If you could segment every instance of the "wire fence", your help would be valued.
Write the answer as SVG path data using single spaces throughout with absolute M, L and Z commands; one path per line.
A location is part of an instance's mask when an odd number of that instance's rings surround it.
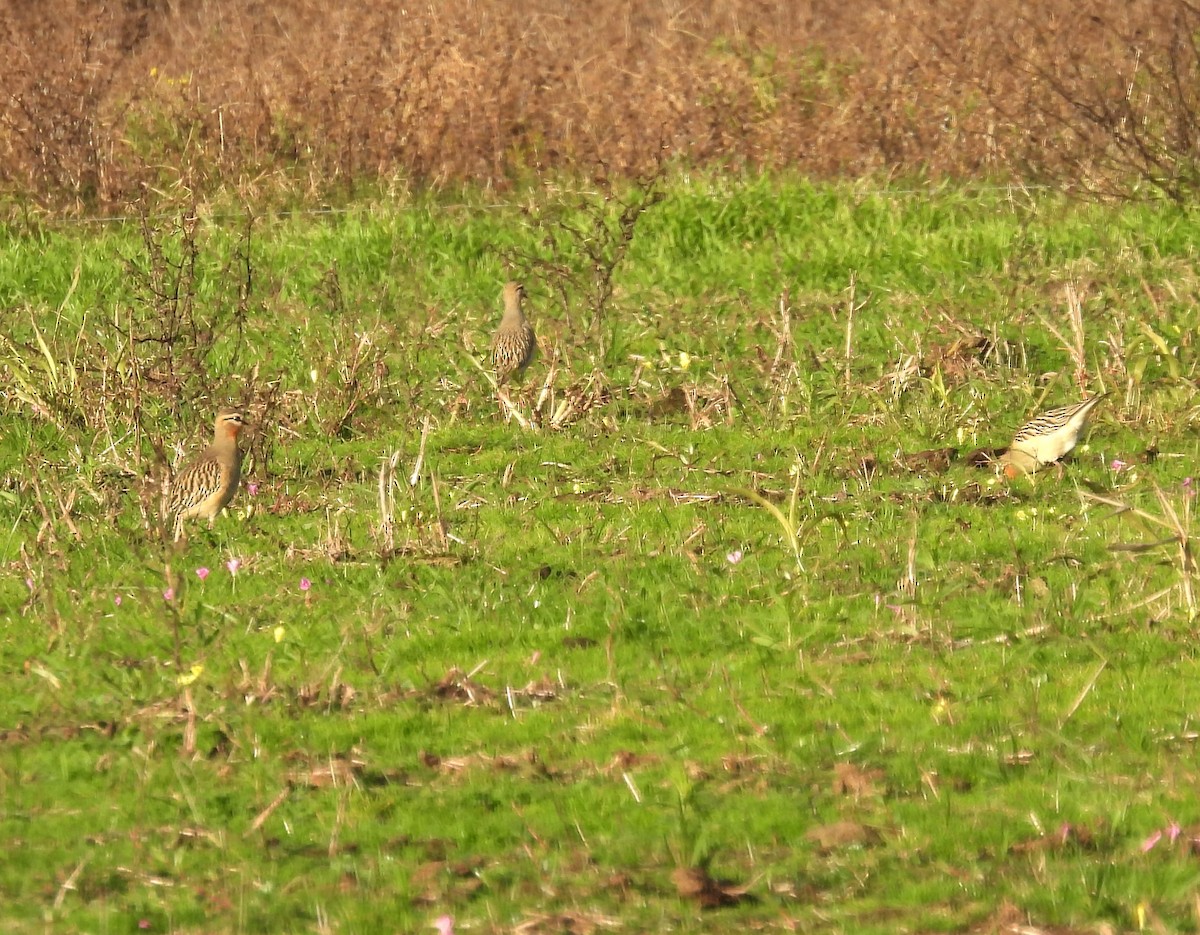
M 262 219 L 283 220 L 306 217 L 343 216 L 359 213 L 368 207 L 377 207 L 385 202 L 381 199 L 342 207 L 325 206 L 272 210 L 203 213 L 201 220 L 213 223 L 243 222 Z M 41 219 L 43 224 L 67 226 L 106 225 L 118 225 L 131 223 L 172 221 L 184 215 L 183 211 L 143 214 L 68 216 L 48 216 Z M 1004 193 L 1011 197 L 1026 196 L 1036 192 L 1061 191 L 1060 187 L 1041 184 L 963 185 L 955 189 L 962 194 L 987 194 Z M 932 196 L 953 187 L 943 183 L 924 187 L 854 189 L 854 195 L 862 197 L 907 197 Z M 445 210 L 498 211 L 522 209 L 528 202 L 493 202 L 489 203 L 439 202 L 436 207 Z M 583 190 L 569 192 L 559 188 L 559 193 L 598 197 L 603 193 Z

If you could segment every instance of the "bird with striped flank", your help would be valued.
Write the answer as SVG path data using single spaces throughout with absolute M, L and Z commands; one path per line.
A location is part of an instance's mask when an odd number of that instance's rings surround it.
M 1109 394 L 1103 393 L 1074 404 L 1049 410 L 1035 417 L 1018 430 L 1011 445 L 1000 457 L 1004 474 L 1010 479 L 1024 473 L 1032 473 L 1058 461 L 1072 451 L 1085 428 L 1089 417 L 1096 404 Z
M 513 375 L 522 373 L 533 359 L 538 349 L 537 341 L 533 328 L 525 317 L 522 305 L 526 291 L 521 283 L 510 281 L 503 288 L 504 313 L 492 343 L 492 359 L 498 385 L 504 385 Z
M 241 474 L 242 454 L 238 446 L 238 435 L 246 423 L 240 410 L 232 408 L 223 408 L 216 415 L 213 442 L 174 477 L 170 485 L 167 512 L 168 518 L 174 517 L 174 541 L 183 537 L 184 521 L 193 518 L 207 518 L 211 529 L 216 517 L 232 499 L 238 488 Z

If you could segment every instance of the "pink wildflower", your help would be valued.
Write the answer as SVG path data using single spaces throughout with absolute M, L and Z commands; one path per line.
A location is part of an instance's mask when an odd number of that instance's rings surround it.
M 165 601 L 170 602 L 174 600 L 175 595 L 175 591 L 173 587 L 167 587 L 163 592 L 163 597 Z
M 206 567 L 201 567 L 196 569 L 196 574 L 201 581 L 203 581 L 210 575 L 210 570 Z
M 1143 842 L 1140 848 L 1142 853 L 1147 853 L 1157 845 L 1163 836 L 1161 831 L 1155 831 Z
M 226 566 L 231 575 L 236 575 L 241 564 L 240 558 L 232 558 L 226 562 Z

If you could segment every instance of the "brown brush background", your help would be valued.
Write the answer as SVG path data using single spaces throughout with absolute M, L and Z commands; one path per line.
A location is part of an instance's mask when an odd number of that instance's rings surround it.
M 53 209 L 101 209 L 180 186 L 197 193 L 231 185 L 247 196 L 285 180 L 290 190 L 322 195 L 385 179 L 437 186 L 466 181 L 500 187 L 544 169 L 590 172 L 599 160 L 621 174 L 651 167 L 661 145 L 687 167 L 788 167 L 813 176 L 904 175 L 1038 179 L 1103 191 L 1127 190 L 1131 177 L 1182 199 L 1192 191 L 1196 142 L 1196 49 L 1200 12 L 1182 0 L 990 0 L 717 0 L 709 2 L 529 0 L 519 3 L 449 0 L 420 4 L 388 0 L 335 4 L 319 0 L 114 0 L 10 0 L 0 7 L 0 191 Z

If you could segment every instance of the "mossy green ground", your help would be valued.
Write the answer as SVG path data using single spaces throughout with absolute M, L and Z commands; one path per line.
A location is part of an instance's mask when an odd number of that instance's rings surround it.
M 1199 219 L 1158 206 L 1102 207 L 992 190 L 882 191 L 772 179 L 678 180 L 640 223 L 600 328 L 586 334 L 587 309 L 560 307 L 545 280 L 507 261 L 546 250 L 545 192 L 513 200 L 375 199 L 337 214 L 258 218 L 247 242 L 244 222 L 216 214 L 198 224 L 193 317 L 211 384 L 130 369 L 161 305 L 143 286 L 151 260 L 137 223 L 0 230 L 0 301 L 8 335 L 0 378 L 0 658 L 8 681 L 0 702 L 0 927 L 16 931 L 422 931 L 450 913 L 459 932 L 986 931 L 1010 921 L 1069 929 L 1194 930 L 1200 827 L 1194 721 L 1200 702 L 1194 619 L 1191 511 L 1199 413 L 1194 366 Z M 162 546 L 140 503 L 156 440 L 202 445 L 216 406 L 244 402 L 259 423 L 245 489 L 211 532 L 198 526 L 181 552 Z M 1062 469 L 1007 483 L 987 469 L 912 454 L 1002 446 L 1032 412 L 1105 389 L 1088 441 Z M 514 396 L 526 416 L 556 365 L 540 432 L 506 421 L 481 370 L 503 278 L 523 276 L 544 352 Z M 677 867 L 704 867 L 714 880 L 700 897 L 680 892 Z M 394 462 L 391 527 L 380 509 L 380 470 Z M 181 255 L 183 236 L 162 220 L 155 235 L 168 257 Z M 1072 327 L 1067 286 L 1081 301 Z

